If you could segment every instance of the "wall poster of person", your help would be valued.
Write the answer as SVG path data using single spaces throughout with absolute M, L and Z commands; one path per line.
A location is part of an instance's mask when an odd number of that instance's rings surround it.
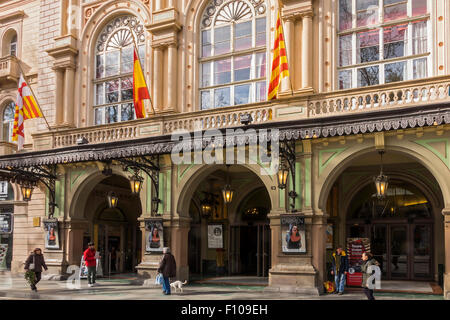
M 306 246 L 305 227 L 304 218 L 299 216 L 290 215 L 288 216 L 281 216 L 282 240 L 282 253 L 306 253 Z
M 163 219 L 149 219 L 145 220 L 146 252 L 162 252 L 164 244 L 163 237 Z
M 208 248 L 211 249 L 219 249 L 223 248 L 223 226 L 220 224 L 212 224 L 208 225 Z
M 55 220 L 44 220 L 44 228 L 46 232 L 45 241 L 45 248 L 48 249 L 59 249 L 59 233 L 58 222 L 55 218 Z

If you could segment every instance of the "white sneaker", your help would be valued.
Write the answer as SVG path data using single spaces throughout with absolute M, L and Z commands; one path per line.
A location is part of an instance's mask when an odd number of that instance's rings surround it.
M 88 287 L 92 287 L 94 285 L 92 284 L 88 284 Z

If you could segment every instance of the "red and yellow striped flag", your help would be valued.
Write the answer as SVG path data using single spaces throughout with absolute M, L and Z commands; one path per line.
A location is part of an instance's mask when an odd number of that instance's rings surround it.
M 135 47 L 134 49 L 134 58 L 133 81 L 133 98 L 136 115 L 136 118 L 145 118 L 146 116 L 144 104 L 143 99 L 150 99 L 150 95 L 146 84 L 144 76 L 138 56 Z
M 281 79 L 289 76 L 287 57 L 282 25 L 280 17 L 280 12 L 278 11 L 277 17 L 275 37 L 273 52 L 272 70 L 271 77 L 269 85 L 268 94 L 268 100 L 276 99 L 278 94 L 279 86 Z
M 21 74 L 19 79 L 18 90 L 15 112 L 13 131 L 12 141 L 18 141 L 18 150 L 21 150 L 23 148 L 24 140 L 24 121 L 28 119 L 43 117 L 42 112 L 37 104 L 35 99 L 22 74 Z

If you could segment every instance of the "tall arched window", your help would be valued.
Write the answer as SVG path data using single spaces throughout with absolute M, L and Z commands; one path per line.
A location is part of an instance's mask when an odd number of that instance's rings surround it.
M 94 83 L 95 87 L 94 106 L 94 121 L 96 125 L 125 121 L 135 119 L 135 113 L 133 105 L 132 73 L 133 71 L 133 52 L 134 40 L 137 44 L 142 67 L 144 68 L 145 46 L 145 37 L 143 25 L 133 16 L 126 15 L 118 17 L 106 25 L 98 37 L 95 48 L 96 52 L 96 69 Z
M 3 141 L 12 142 L 12 135 L 14 120 L 15 107 L 15 103 L 11 101 L 7 103 L 4 109 L 3 114 L 3 124 L 2 122 L 3 130 Z
M 207 6 L 202 16 L 201 23 L 200 83 L 200 109 L 206 109 L 236 105 L 262 101 L 266 100 L 267 95 L 266 84 L 267 69 L 266 64 L 267 50 L 266 45 L 267 41 L 266 26 L 266 4 L 264 0 L 211 0 Z

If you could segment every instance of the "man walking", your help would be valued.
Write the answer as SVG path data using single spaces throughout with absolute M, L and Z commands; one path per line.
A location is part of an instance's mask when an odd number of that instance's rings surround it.
M 158 269 L 157 272 L 163 274 L 163 292 L 166 296 L 171 294 L 169 277 L 170 278 L 176 277 L 176 262 L 174 256 L 170 253 L 170 249 L 168 247 L 164 247 L 163 250 L 163 257 L 161 261 Z
M 340 295 L 344 295 L 344 288 L 346 280 L 346 276 L 349 268 L 348 263 L 348 258 L 345 252 L 342 248 L 342 246 L 339 246 L 333 254 L 331 274 L 335 276 L 336 291 L 334 292 Z
M 89 287 L 96 286 L 96 258 L 97 260 L 96 253 L 96 252 L 93 241 L 88 244 L 88 249 L 85 250 L 83 255 L 84 257 L 85 264 L 88 270 L 88 276 L 87 274 L 88 281 L 88 285 Z

